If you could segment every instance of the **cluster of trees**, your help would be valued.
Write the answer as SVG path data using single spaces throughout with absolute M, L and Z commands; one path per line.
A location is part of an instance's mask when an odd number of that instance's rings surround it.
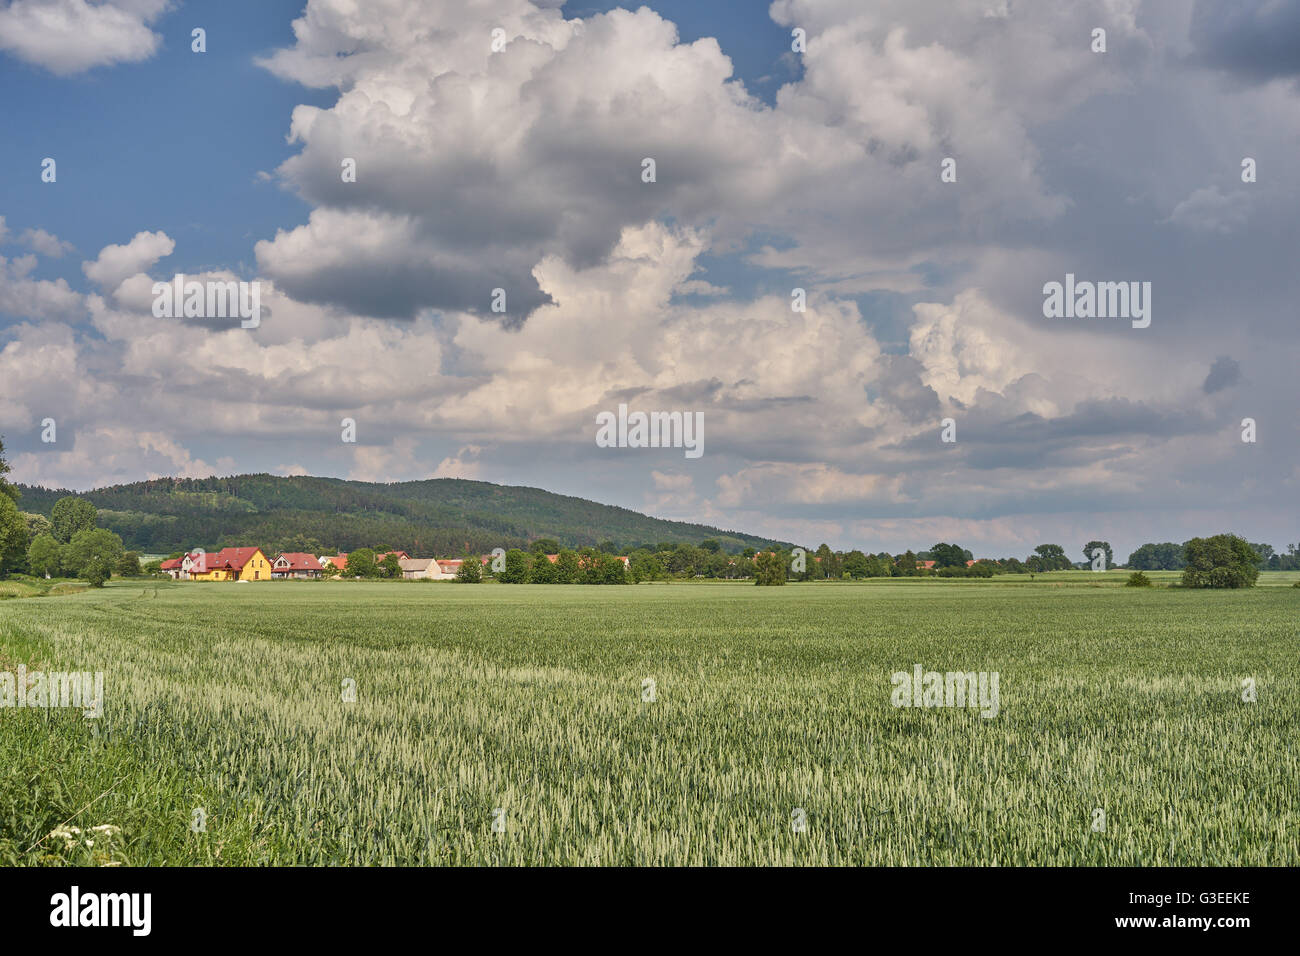
M 1184 545 L 1167 542 L 1163 543 L 1147 543 L 1142 545 L 1131 554 L 1126 566 L 1137 571 L 1160 570 L 1182 570 L 1186 565 L 1184 554 Z
M 1300 543 L 1287 544 L 1287 553 L 1283 554 L 1276 553 L 1270 545 L 1259 543 L 1251 543 L 1251 548 L 1259 555 L 1258 570 L 1300 570 Z
M 349 552 L 344 570 L 341 572 L 331 564 L 327 564 L 324 571 L 326 577 L 344 576 L 352 578 L 375 579 L 402 579 L 402 571 L 399 561 L 390 546 L 375 548 L 362 547 Z M 301 549 L 303 553 L 321 554 L 326 552 L 317 550 Z M 379 553 L 385 555 L 381 561 L 378 557 Z
M 1182 585 L 1191 588 L 1242 588 L 1254 586 L 1261 568 L 1277 557 L 1267 545 L 1252 544 L 1237 535 L 1221 534 L 1206 538 L 1194 538 L 1181 545 L 1172 543 L 1144 544 L 1130 558 L 1129 567 L 1135 569 L 1128 582 L 1129 586 L 1148 587 L 1152 584 L 1143 572 L 1147 570 L 1182 570 Z M 1289 556 L 1296 556 L 1297 545 L 1290 545 Z M 1279 570 L 1291 569 L 1274 565 Z
M 1191 541 L 1180 544 L 1171 542 L 1143 544 L 1131 554 L 1127 566 L 1136 570 L 1184 570 L 1189 564 L 1187 549 Z M 1279 553 L 1268 543 L 1248 543 L 1248 547 L 1255 553 L 1254 564 L 1257 570 L 1300 570 L 1300 543 L 1288 544 L 1286 553 Z
M 494 574 L 488 569 L 485 575 L 503 583 L 634 583 L 694 578 L 727 579 L 754 578 L 756 549 L 748 546 L 739 554 L 728 554 L 717 539 L 707 539 L 699 544 L 664 542 L 656 544 L 640 544 L 625 548 L 612 541 L 603 541 L 594 547 L 562 548 L 554 538 L 534 540 L 527 548 L 506 549 L 504 570 Z M 555 563 L 546 558 L 547 554 L 558 555 Z M 626 567 L 620 559 L 621 555 L 629 558 Z M 463 573 L 472 574 L 462 566 Z
M 1117 568 L 1109 542 L 1093 540 L 1083 546 L 1084 562 L 1073 563 L 1061 545 L 1041 544 L 1023 561 L 1015 558 L 972 560 L 970 552 L 955 544 L 937 543 L 927 551 L 869 555 L 860 551 L 834 552 L 825 544 L 801 558 L 792 551 L 776 551 L 760 556 L 757 584 L 783 584 L 788 580 L 805 580 L 886 577 L 986 577 L 1007 573 L 1021 574 L 1098 567 L 1103 559 L 1106 569 Z M 1128 566 L 1136 571 L 1165 569 L 1184 570 L 1183 585 L 1187 587 L 1252 587 L 1260 569 L 1286 570 L 1300 567 L 1300 545 L 1290 545 L 1287 555 L 1277 556 L 1269 546 L 1249 543 L 1236 535 L 1222 534 L 1207 538 L 1195 538 L 1183 545 L 1144 545 L 1136 551 Z M 933 568 L 923 565 L 933 560 Z
M 467 557 L 456 578 L 464 584 L 493 579 L 502 583 L 616 584 L 693 578 L 750 579 L 761 585 L 779 585 L 787 582 L 895 577 L 987 578 L 1000 574 L 1021 574 L 1095 567 L 1103 555 L 1106 568 L 1117 568 L 1109 542 L 1092 540 L 1081 548 L 1085 561 L 1073 563 L 1062 546 L 1051 543 L 1040 545 L 1022 561 L 1016 558 L 974 560 L 970 551 L 956 544 L 940 542 L 925 551 L 869 554 L 860 550 L 834 551 L 824 543 L 816 549 L 775 549 L 759 552 L 750 547 L 729 555 L 715 539 L 697 545 L 670 542 L 630 549 L 626 568 L 618 556 L 619 548 L 612 542 L 576 550 L 562 548 L 555 539 L 538 539 L 527 548 L 508 548 L 501 570 L 495 573 L 474 557 Z M 1258 557 L 1258 545 L 1222 543 L 1217 536 L 1199 561 L 1198 570 L 1183 581 L 1189 587 L 1247 586 L 1255 580 L 1248 570 L 1223 563 L 1227 555 Z M 376 564 L 374 551 L 362 548 L 350 554 L 347 575 L 376 578 L 402 576 L 395 557 Z M 545 555 L 559 554 L 553 564 Z
M 740 554 L 728 554 L 717 539 L 707 539 L 698 544 L 666 542 L 622 548 L 614 541 L 602 541 L 597 546 L 574 549 L 562 548 L 556 539 L 544 538 L 533 541 L 527 548 L 511 548 L 506 551 L 504 571 L 490 576 L 505 583 L 629 583 L 695 578 L 728 579 L 754 578 L 756 548 L 746 546 Z M 557 562 L 551 563 L 546 554 L 557 554 Z M 619 555 L 627 555 L 628 563 L 625 567 Z
M 1075 566 L 1059 544 L 1042 544 L 1023 561 L 1015 558 L 975 560 L 971 551 L 953 543 L 939 542 L 926 551 L 907 551 L 897 554 L 886 552 L 871 554 L 858 550 L 835 552 L 824 543 L 814 550 L 805 549 L 802 558 L 792 550 L 775 552 L 776 560 L 769 561 L 768 579 L 776 579 L 775 569 L 778 563 L 788 569 L 784 579 L 778 583 L 788 580 L 830 580 L 893 577 L 968 577 L 985 578 L 1004 573 L 1028 573 L 1069 569 Z M 1099 547 L 1110 555 L 1110 545 L 1104 542 L 1090 542 L 1087 548 Z
M 456 582 L 474 584 L 489 577 L 506 584 L 540 583 L 547 584 L 629 584 L 654 578 L 639 576 L 637 567 L 627 567 L 618 555 L 590 547 L 577 550 L 561 549 L 553 539 L 538 539 L 528 551 L 516 548 L 505 551 L 502 570 L 494 573 L 490 566 L 484 567 L 476 556 L 466 556 L 456 576 Z M 554 563 L 546 555 L 558 554 Z M 640 564 L 640 571 L 644 572 L 647 566 Z
M 138 553 L 128 552 L 117 535 L 96 525 L 96 510 L 89 502 L 73 497 L 60 500 L 55 506 L 51 517 L 20 512 L 8 485 L 0 478 L 0 576 L 16 573 L 27 573 L 40 577 L 74 577 L 82 579 L 97 587 L 102 586 L 113 574 L 137 576 L 142 573 Z
M 139 553 L 126 550 L 120 537 L 111 531 L 97 527 L 97 512 L 93 504 L 81 498 L 67 497 L 55 503 L 49 519 L 33 515 L 39 520 L 32 524 L 39 530 L 31 539 L 26 552 L 26 570 L 33 575 L 51 578 L 63 576 L 83 579 L 95 587 L 101 587 L 114 574 L 122 576 L 140 576 L 142 572 Z
M 114 573 L 140 573 L 139 554 L 126 552 L 121 539 L 111 532 L 97 527 L 97 514 L 94 504 L 72 496 L 56 501 L 49 517 L 20 511 L 18 507 L 21 495 L 17 487 L 4 478 L 10 471 L 0 439 L 0 577 L 13 573 L 30 573 L 41 577 L 76 576 L 100 587 Z
M 592 546 L 604 551 L 603 542 L 612 539 L 622 544 L 618 553 L 626 554 L 635 543 L 716 538 L 730 550 L 763 543 L 760 539 L 729 531 L 647 517 L 630 510 L 532 488 L 506 487 L 458 478 L 381 484 L 312 477 L 257 474 L 205 479 L 163 478 L 99 489 L 85 494 L 100 510 L 99 524 L 119 534 L 129 548 L 160 555 L 206 542 L 210 549 L 257 544 L 269 551 L 309 551 L 320 554 L 327 551 L 295 546 L 295 539 L 314 538 L 347 552 L 384 540 L 413 554 L 455 555 L 465 548 L 483 555 L 496 547 L 528 549 L 528 541 L 539 536 L 557 537 L 574 547 Z M 24 486 L 24 499 L 32 510 L 48 514 L 53 502 L 72 493 Z

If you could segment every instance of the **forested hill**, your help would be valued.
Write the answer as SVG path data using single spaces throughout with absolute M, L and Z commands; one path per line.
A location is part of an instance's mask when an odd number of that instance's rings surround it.
M 99 524 L 119 534 L 128 548 L 147 553 L 168 553 L 190 547 L 259 546 L 270 549 L 322 553 L 383 545 L 425 556 L 458 556 L 467 551 L 484 554 L 496 547 L 526 547 L 530 540 L 549 537 L 568 547 L 595 546 L 609 542 L 625 552 L 638 544 L 716 540 L 728 551 L 785 543 L 707 526 L 652 518 L 627 509 L 535 489 L 459 479 L 439 479 L 383 484 L 314 477 L 255 474 L 223 478 L 154 480 L 107 487 L 80 494 L 100 508 Z M 48 515 L 57 500 L 75 492 L 21 485 L 21 510 Z

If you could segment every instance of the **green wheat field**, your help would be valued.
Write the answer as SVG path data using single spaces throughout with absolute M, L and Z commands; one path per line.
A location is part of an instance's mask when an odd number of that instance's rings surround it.
M 0 865 L 1297 865 L 1300 861 L 1300 590 L 1286 586 L 1296 575 L 1261 574 L 1261 586 L 1244 592 L 1121 588 L 1125 573 L 1070 573 L 1019 580 L 793 584 L 775 589 L 724 583 L 598 587 L 290 582 L 250 585 L 116 582 L 100 591 L 0 600 L 0 669 L 104 671 L 104 716 L 92 721 L 74 709 L 0 709 Z M 891 672 L 926 669 L 999 672 L 1000 712 L 990 720 L 971 709 L 891 707 Z M 654 701 L 642 700 L 645 679 L 654 680 Z M 1247 678 L 1257 699 L 1242 700 Z

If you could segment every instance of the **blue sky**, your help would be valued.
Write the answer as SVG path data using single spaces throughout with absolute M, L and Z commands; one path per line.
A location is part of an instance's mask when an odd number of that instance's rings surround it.
M 17 190 L 6 198 L 5 214 L 11 228 L 36 224 L 89 252 L 120 240 L 124 221 L 185 240 L 171 262 L 178 271 L 191 271 L 218 266 L 252 266 L 252 243 L 305 220 L 311 208 L 291 192 L 256 178 L 259 171 L 271 171 L 297 150 L 284 141 L 288 114 L 300 102 L 328 108 L 338 96 L 335 90 L 314 90 L 281 80 L 256 64 L 257 59 L 293 41 L 292 21 L 303 9 L 301 0 L 239 0 L 229 3 L 186 3 L 166 11 L 153 25 L 162 39 L 158 54 L 145 63 L 95 69 L 64 79 L 10 57 L 0 58 L 0 117 L 6 128 L 39 131 L 38 137 L 0 139 L 0 176 L 13 183 L 30 177 L 47 155 L 59 160 L 59 190 Z M 671 2 L 655 8 L 678 25 L 683 42 L 719 37 L 748 91 L 770 102 L 779 84 L 792 78 L 788 33 L 754 12 L 761 4 Z M 76 262 L 43 262 L 40 275 L 85 284 Z M 618 3 L 565 4 L 567 16 L 587 16 L 613 9 Z M 207 31 L 207 52 L 200 56 L 191 52 L 191 31 L 197 26 Z M 749 272 L 732 263 L 730 274 L 740 279 Z
M 1043 540 L 1110 539 L 1121 554 L 1141 543 L 1233 529 L 1280 546 L 1292 537 L 1300 467 L 1291 375 L 1297 356 L 1294 144 L 1300 128 L 1300 22 L 1288 4 L 1085 0 L 1070 7 L 807 0 L 748 3 L 555 4 L 486 0 L 469 13 L 451 0 L 381 0 L 360 11 L 344 0 L 216 4 L 141 0 L 0 2 L 0 324 L 0 430 L 18 480 L 82 488 L 164 474 L 305 473 L 388 481 L 451 475 L 522 484 L 801 542 L 900 550 L 952 539 L 983 553 L 1023 555 Z M 151 283 L 175 274 L 259 283 L 265 320 L 251 331 L 153 317 Z M 704 412 L 707 453 L 690 461 L 677 449 L 597 448 L 594 416 L 619 405 Z M 1046 318 L 1042 287 L 1069 274 L 1092 280 L 1152 283 L 1153 323 Z M 58 160 L 58 183 L 39 182 L 42 157 Z M 359 422 L 355 445 L 339 440 L 344 417 Z M 193 27 L 207 30 L 207 53 L 190 52 Z M 807 31 L 807 52 L 789 51 L 793 27 Z M 643 157 L 656 158 L 657 182 L 641 182 Z M 509 293 L 504 316 L 489 308 L 494 288 Z M 339 177 L 344 156 L 359 164 L 355 184 Z M 58 442 L 39 440 L 45 418 L 58 421 Z M 943 420 L 957 422 L 957 443 L 939 441 Z M 1244 418 L 1258 422 L 1257 442 L 1240 441 Z M 1089 49 L 1095 27 L 1107 29 L 1107 51 Z M 956 158 L 957 181 L 940 180 L 943 159 Z M 1242 181 L 1242 157 L 1257 161 L 1258 179 Z M 806 310 L 791 309 L 794 288 L 806 290 Z
M 300 102 L 328 105 L 337 95 L 283 82 L 256 65 L 254 59 L 292 40 L 291 23 L 302 3 L 268 0 L 261 2 L 188 4 L 162 16 L 155 24 L 162 41 L 158 54 L 145 63 L 99 68 L 66 79 L 8 57 L 0 57 L 0 119 L 6 129 L 24 130 L 27 135 L 0 139 L 0 176 L 12 183 L 29 181 L 46 155 L 59 162 L 57 189 L 16 189 L 6 194 L 4 214 L 11 228 L 41 227 L 90 254 L 124 238 L 122 228 L 161 230 L 184 241 L 172 262 L 181 270 L 250 262 L 252 243 L 281 227 L 305 221 L 310 208 L 291 193 L 255 178 L 258 171 L 271 171 L 294 151 L 284 140 L 287 114 Z M 42 263 L 41 275 L 85 284 L 77 262 L 68 260 Z M 197 25 L 207 30 L 207 54 L 192 54 L 190 32 Z

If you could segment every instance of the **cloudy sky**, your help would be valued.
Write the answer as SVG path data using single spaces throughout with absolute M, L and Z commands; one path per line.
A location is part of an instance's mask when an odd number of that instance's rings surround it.
M 1044 540 L 1062 543 L 1077 561 L 1090 538 L 1110 539 L 1121 558 L 1138 544 L 1230 530 L 1279 547 L 1300 539 L 1300 313 L 1300 1 L 778 0 L 774 3 L 667 0 L 640 7 L 519 0 L 236 0 L 232 2 L 0 0 L 0 428 L 17 480 L 80 489 L 155 476 L 277 472 L 388 481 L 449 476 L 527 485 L 798 542 L 894 551 L 953 539 L 980 554 L 1022 556 Z M 152 283 L 175 275 L 260 282 L 260 327 L 153 317 Z M 705 451 L 596 447 L 596 414 L 622 403 L 634 410 L 703 412 Z M 1151 320 L 1044 317 L 1043 285 L 1077 279 L 1151 283 Z M 356 420 L 356 444 L 341 441 L 343 418 Z M 1256 420 L 1257 441 L 1242 442 L 1242 419 Z M 193 29 L 206 30 L 206 53 L 192 52 Z M 41 442 L 43 420 L 56 421 L 56 442 Z M 356 160 L 356 182 L 343 182 L 342 160 Z M 806 311 L 792 309 L 792 289 L 806 289 Z M 42 181 L 44 159 L 56 160 L 56 181 Z M 955 422 L 956 442 L 942 442 L 943 419 Z

